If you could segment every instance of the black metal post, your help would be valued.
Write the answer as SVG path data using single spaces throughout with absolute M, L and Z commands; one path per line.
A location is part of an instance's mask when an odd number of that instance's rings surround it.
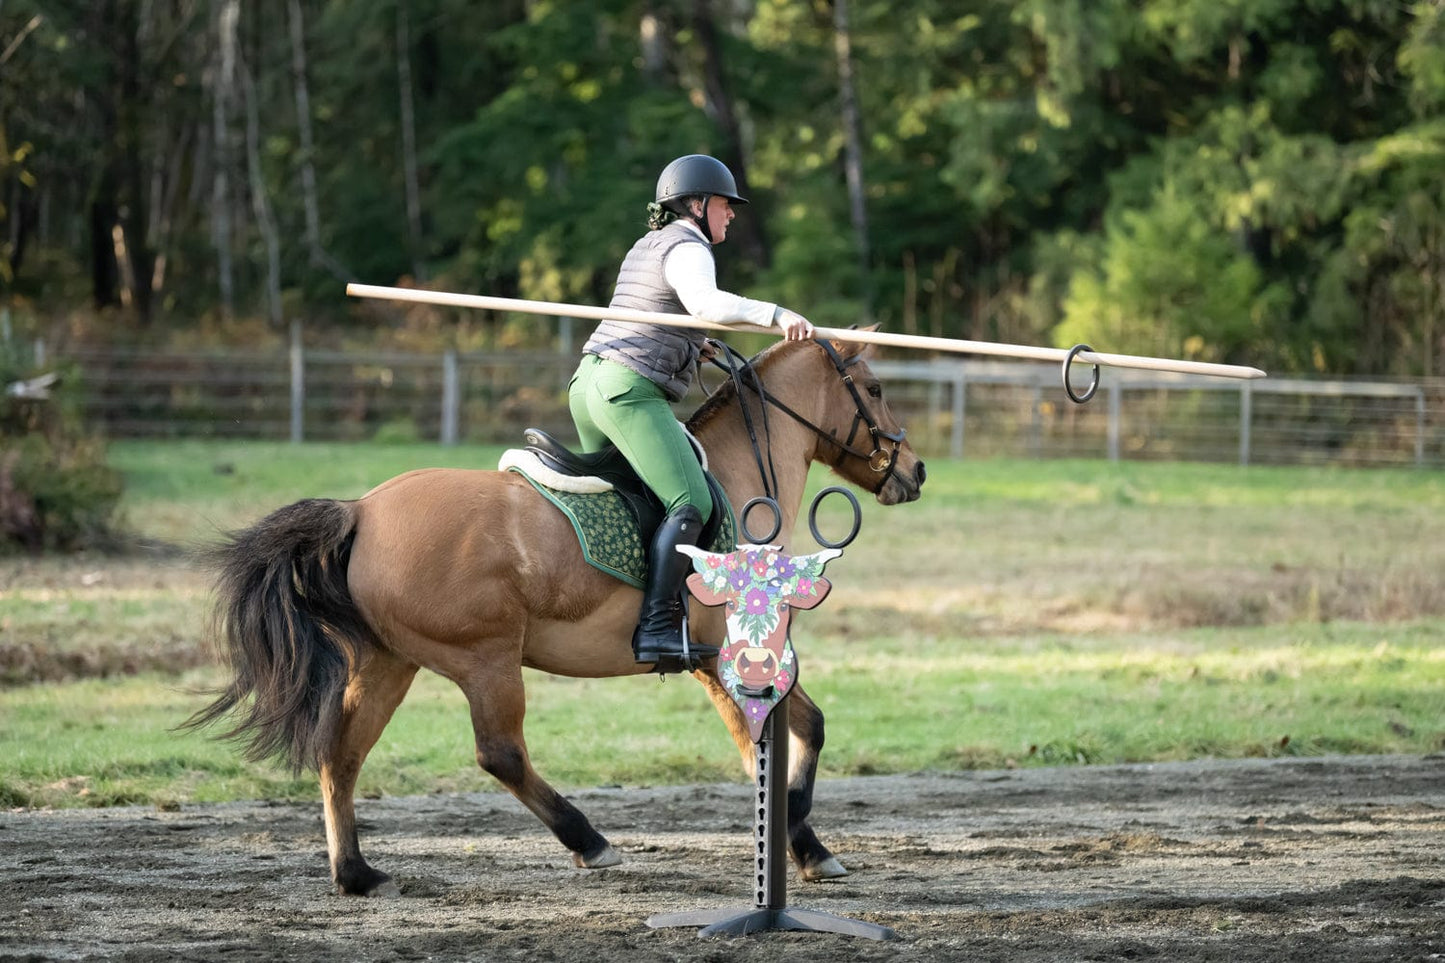
M 789 741 L 788 718 L 789 698 L 784 698 L 769 715 L 758 743 L 755 776 L 754 880 L 756 884 L 754 906 L 749 909 L 722 909 L 689 911 L 656 915 L 645 921 L 649 927 L 700 926 L 699 937 L 737 936 L 766 931 L 794 931 L 827 932 L 884 940 L 896 938 L 893 929 L 818 911 L 788 907 L 786 895 L 788 864 L 787 850 Z

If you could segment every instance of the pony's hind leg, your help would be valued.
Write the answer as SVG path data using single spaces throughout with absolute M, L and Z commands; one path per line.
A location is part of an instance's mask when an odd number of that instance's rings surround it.
M 406 694 L 418 667 L 380 649 L 372 649 L 352 674 L 346 687 L 336 740 L 319 766 L 331 874 L 337 890 L 342 895 L 383 896 L 399 895 L 399 891 L 388 875 L 371 867 L 361 855 L 356 828 L 354 789 L 364 760 Z
M 470 706 L 476 744 L 476 758 L 481 768 L 493 776 L 527 808 L 534 813 L 572 854 L 574 863 L 580 868 L 596 869 L 617 865 L 622 861 L 604 837 L 595 830 L 583 814 L 536 773 L 531 764 L 523 736 L 525 694 L 520 667 L 514 664 L 492 671 L 479 670 L 461 684 Z

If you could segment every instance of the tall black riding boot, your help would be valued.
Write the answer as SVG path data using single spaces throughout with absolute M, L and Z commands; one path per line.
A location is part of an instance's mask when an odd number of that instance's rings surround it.
M 659 525 L 650 547 L 648 576 L 638 626 L 633 635 L 633 650 L 638 663 L 656 663 L 664 660 L 676 662 L 694 661 L 715 656 L 720 652 L 716 647 L 690 643 L 685 654 L 681 629 L 682 615 L 682 594 L 687 574 L 693 570 L 693 558 L 675 550 L 680 545 L 696 545 L 702 533 L 702 518 L 695 507 L 686 505 L 668 514 Z

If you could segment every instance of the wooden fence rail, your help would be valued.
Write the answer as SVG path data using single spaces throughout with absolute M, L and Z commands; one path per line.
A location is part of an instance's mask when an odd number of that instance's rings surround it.
M 877 360 L 872 365 L 888 386 L 890 403 L 906 424 L 915 447 L 929 455 L 1233 461 L 1243 464 L 1334 464 L 1445 467 L 1445 379 L 1408 381 L 1277 378 L 1245 382 L 1125 370 L 1107 370 L 1097 399 L 1082 408 L 1065 399 L 1055 365 L 952 359 L 927 361 Z M 297 340 L 285 351 L 161 351 L 118 346 L 51 353 L 51 360 L 80 368 L 87 416 L 113 437 L 225 437 L 306 440 L 436 440 L 446 444 L 516 442 L 524 427 L 537 426 L 572 437 L 565 392 L 576 360 L 571 352 L 442 353 L 342 352 L 306 349 Z M 701 392 L 677 408 L 701 402 Z

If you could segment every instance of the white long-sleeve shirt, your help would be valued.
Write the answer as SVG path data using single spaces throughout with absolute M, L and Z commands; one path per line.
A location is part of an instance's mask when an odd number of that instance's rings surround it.
M 762 326 L 772 326 L 777 304 L 747 298 L 721 290 L 717 287 L 715 263 L 711 251 L 690 243 L 681 243 L 667 254 L 663 267 L 665 281 L 676 291 L 680 301 L 691 315 L 701 320 L 719 323 L 746 322 Z M 682 220 L 683 225 L 707 241 L 701 230 L 694 222 Z

